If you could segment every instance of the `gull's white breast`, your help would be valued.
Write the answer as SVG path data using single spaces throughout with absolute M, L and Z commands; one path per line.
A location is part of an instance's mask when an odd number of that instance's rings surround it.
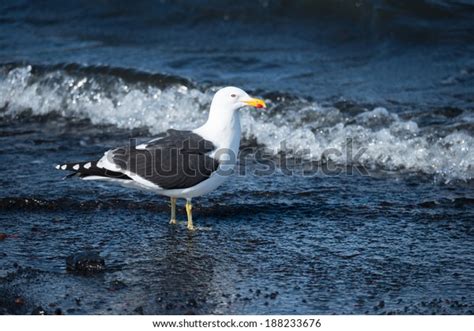
M 193 132 L 212 142 L 216 148 L 209 156 L 219 160 L 219 165 L 217 171 L 213 172 L 209 178 L 192 187 L 180 189 L 164 190 L 158 190 L 157 193 L 167 196 L 181 198 L 191 198 L 200 196 L 211 192 L 221 185 L 233 174 L 233 170 L 237 161 L 240 143 L 241 130 L 239 114 L 236 113 L 229 126 L 221 130 L 215 130 L 207 123 Z

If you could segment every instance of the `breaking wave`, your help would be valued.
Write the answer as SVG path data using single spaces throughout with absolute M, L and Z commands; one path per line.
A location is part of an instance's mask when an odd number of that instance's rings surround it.
M 284 149 L 297 153 L 305 150 L 305 156 L 315 161 L 330 160 L 341 165 L 362 165 L 375 169 L 394 171 L 422 172 L 445 180 L 470 180 L 474 178 L 474 139 L 472 135 L 473 119 L 468 112 L 460 110 L 439 110 L 429 113 L 415 112 L 399 114 L 385 107 L 352 105 L 346 102 L 337 102 L 331 105 L 321 105 L 314 101 L 273 92 L 264 94 L 270 106 L 268 111 L 260 112 L 246 110 L 242 112 L 242 129 L 245 137 L 265 146 L 276 154 Z M 64 117 L 88 119 L 93 124 L 105 124 L 127 129 L 147 127 L 151 135 L 156 134 L 169 128 L 188 129 L 204 123 L 212 96 L 219 86 L 200 86 L 181 78 L 105 67 L 83 67 L 76 65 L 52 66 L 38 66 L 9 64 L 0 67 L 0 117 L 4 122 L 28 112 L 35 116 L 56 113 Z M 347 150 L 350 145 L 352 155 L 358 153 L 356 160 L 348 156 Z M 426 116 L 435 118 L 432 124 L 426 125 Z M 340 152 L 327 154 L 327 150 Z M 445 121 L 440 125 L 440 118 Z

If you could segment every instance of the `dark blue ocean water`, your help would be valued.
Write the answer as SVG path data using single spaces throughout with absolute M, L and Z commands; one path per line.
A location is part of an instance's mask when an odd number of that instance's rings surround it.
M 65 1 L 8 1 L 0 3 L 0 225 L 0 273 L 0 313 L 13 314 L 29 313 L 38 305 L 51 312 L 58 308 L 69 314 L 267 313 L 344 314 L 472 314 L 474 310 L 474 22 L 474 4 L 468 0 L 446 1 L 279 1 Z M 268 112 L 242 111 L 243 149 L 238 173 L 217 191 L 195 201 L 196 232 L 189 233 L 183 224 L 170 228 L 167 198 L 98 183 L 67 180 L 52 167 L 58 162 L 96 159 L 106 150 L 135 138 L 145 139 L 169 128 L 192 129 L 205 121 L 211 97 L 219 87 L 233 84 L 267 100 Z M 92 277 L 66 272 L 66 257 L 92 248 L 105 259 L 106 271 Z M 254 150 L 264 150 L 277 167 L 269 175 L 258 175 L 259 162 Z M 281 168 L 283 159 L 293 173 Z M 23 304 L 14 303 L 21 296 Z

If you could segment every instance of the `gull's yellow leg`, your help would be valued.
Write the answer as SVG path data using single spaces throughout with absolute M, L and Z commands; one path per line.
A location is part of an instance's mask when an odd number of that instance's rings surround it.
M 175 224 L 177 223 L 176 218 L 176 198 L 171 197 L 173 198 L 170 198 L 171 205 L 170 203 L 171 209 L 171 215 L 170 224 Z
M 193 222 L 192 217 L 192 206 L 191 199 L 187 199 L 186 203 L 187 221 L 187 226 L 188 230 L 194 230 Z

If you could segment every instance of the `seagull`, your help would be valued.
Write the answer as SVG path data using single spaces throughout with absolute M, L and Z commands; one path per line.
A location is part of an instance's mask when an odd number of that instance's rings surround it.
M 208 119 L 205 124 L 191 131 L 170 129 L 144 144 L 137 145 L 132 142 L 128 145 L 106 151 L 100 159 L 93 161 L 58 164 L 55 169 L 73 172 L 65 178 L 78 177 L 84 180 L 97 180 L 113 182 L 132 188 L 148 190 L 170 198 L 171 212 L 170 224 L 176 224 L 176 199 L 181 198 L 186 199 L 187 229 L 194 230 L 192 215 L 192 198 L 201 196 L 214 190 L 222 184 L 229 176 L 236 162 L 240 144 L 241 130 L 239 109 L 248 106 L 259 108 L 267 108 L 263 100 L 251 97 L 240 88 L 230 86 L 221 89 L 216 92 L 211 103 Z

